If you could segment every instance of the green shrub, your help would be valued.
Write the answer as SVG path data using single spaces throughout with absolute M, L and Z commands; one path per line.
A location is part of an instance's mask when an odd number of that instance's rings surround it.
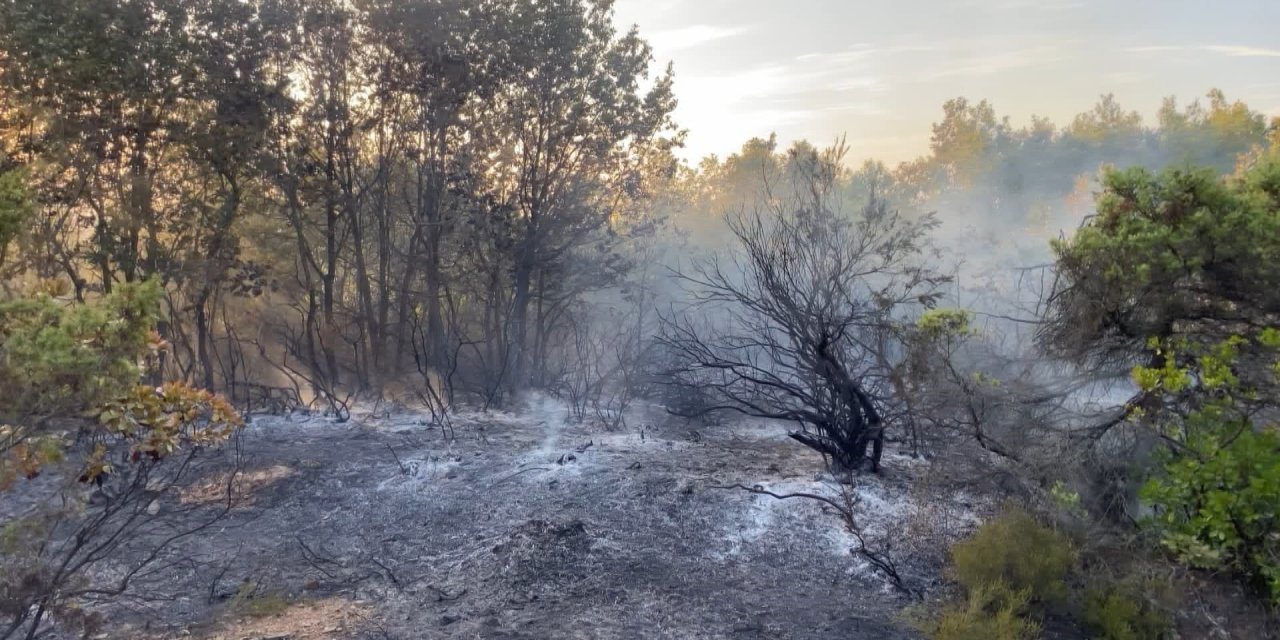
M 1039 624 L 1024 617 L 1029 601 L 1026 591 L 1016 592 L 1010 591 L 1004 586 L 996 584 L 979 587 L 969 592 L 965 602 L 945 610 L 932 626 L 924 629 L 932 640 L 1023 640 L 1035 637 L 1039 630 Z
M 183 487 L 199 466 L 226 464 L 198 451 L 225 443 L 244 423 L 226 399 L 182 383 L 142 384 L 142 363 L 164 348 L 153 328 L 161 312 L 162 286 L 156 281 L 117 284 L 111 293 L 76 303 L 56 299 L 47 292 L 21 297 L 0 294 L 0 483 L 0 497 L 22 507 L 16 512 L 0 515 L 0 629 L 0 637 L 45 637 L 51 620 L 66 632 L 89 637 L 97 632 L 101 610 L 84 606 L 104 593 L 118 593 L 130 587 L 129 578 L 162 558 L 165 547 L 209 525 L 208 521 L 181 526 L 172 520 L 156 519 L 149 509 L 154 497 Z M 48 471 L 53 479 L 42 484 L 27 482 Z M 118 555 L 129 548 L 140 553 Z
M 1073 561 L 1073 554 L 1069 540 L 1061 534 L 1040 524 L 1025 510 L 1011 509 L 999 517 L 986 523 L 969 539 L 956 543 L 952 548 L 952 578 L 970 593 L 997 587 L 1012 592 L 1024 592 L 1032 603 L 1058 604 L 1066 598 L 1067 589 L 1064 581 Z
M 1055 604 L 1065 601 L 1068 594 L 1065 580 L 1075 557 L 1066 536 L 1040 524 L 1025 510 L 1012 509 L 984 524 L 968 539 L 956 543 L 951 547 L 952 564 L 950 575 L 965 591 L 964 601 L 943 610 L 936 618 L 918 626 L 933 640 L 1022 640 L 1035 637 L 1041 627 L 1029 615 L 1033 604 Z
M 1081 618 L 1099 640 L 1159 640 L 1169 637 L 1171 626 L 1168 617 L 1144 598 L 1128 589 L 1112 586 L 1087 590 Z
M 1251 427 L 1245 427 L 1240 435 L 1228 444 L 1208 442 L 1192 444 L 1201 456 L 1182 456 L 1166 461 L 1163 474 L 1149 481 L 1143 491 L 1143 497 L 1156 511 L 1147 524 L 1160 534 L 1166 547 L 1187 564 L 1203 568 L 1229 568 L 1248 578 L 1280 605 L 1280 442 L 1273 433 L 1254 433 Z
M 277 616 L 289 608 L 292 603 L 285 595 L 277 591 L 258 593 L 258 585 L 251 582 L 244 582 L 233 597 L 229 604 L 229 609 L 236 615 L 258 618 Z
M 1280 332 L 1268 329 L 1256 337 L 1256 343 L 1237 337 L 1209 349 L 1156 343 L 1167 360 L 1163 367 L 1135 368 L 1134 377 L 1147 393 L 1179 399 L 1186 392 L 1192 379 L 1199 381 L 1200 404 L 1184 416 L 1173 416 L 1177 430 L 1166 436 L 1179 444 L 1161 452 L 1161 468 L 1144 486 L 1140 496 L 1154 511 L 1145 524 L 1159 536 L 1163 544 L 1181 561 L 1193 567 L 1231 570 L 1247 580 L 1280 606 L 1280 440 L 1273 428 L 1262 428 L 1252 421 L 1258 392 L 1237 379 L 1242 350 L 1272 349 L 1272 363 L 1279 361 L 1273 353 L 1280 344 Z

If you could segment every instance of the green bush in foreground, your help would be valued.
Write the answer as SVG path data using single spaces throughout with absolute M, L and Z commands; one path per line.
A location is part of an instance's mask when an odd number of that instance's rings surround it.
M 937 617 L 918 626 L 933 640 L 967 640 L 979 638 L 997 640 L 1022 640 L 1035 637 L 1041 627 L 1030 615 L 1033 605 L 1060 603 L 1067 595 L 1065 580 L 1075 558 L 1070 543 L 1065 536 L 1039 524 L 1029 513 L 1020 509 L 1012 509 L 984 524 L 969 538 L 953 545 L 950 577 L 964 589 L 964 600 L 944 609 Z
M 1175 400 L 1191 395 L 1195 401 L 1190 411 L 1175 413 L 1171 411 L 1144 416 L 1170 444 L 1160 454 L 1161 469 L 1144 485 L 1141 496 L 1154 513 L 1145 523 L 1175 557 L 1189 566 L 1208 569 L 1225 569 L 1242 577 L 1276 605 L 1280 605 L 1280 439 L 1273 428 L 1258 425 L 1253 421 L 1271 394 L 1245 382 L 1237 371 L 1247 368 L 1246 354 L 1266 353 L 1274 368 L 1280 343 L 1280 332 L 1270 328 L 1249 339 L 1237 336 L 1212 347 L 1164 342 L 1154 344 L 1164 358 L 1164 366 L 1135 368 L 1134 378 L 1148 395 Z
M 985 524 L 969 539 L 956 543 L 952 548 L 952 578 L 970 593 L 986 588 L 1004 589 L 1011 592 L 1024 592 L 1032 603 L 1057 604 L 1067 596 L 1065 579 L 1073 561 L 1073 554 L 1069 540 L 1061 534 L 1040 524 L 1026 511 L 1014 509 Z
M 1099 640 L 1159 640 L 1170 637 L 1171 625 L 1167 616 L 1137 594 L 1118 586 L 1090 588 L 1086 593 L 1081 619 Z
M 966 602 L 945 610 L 929 632 L 932 640 L 973 640 L 979 638 L 993 640 L 1022 640 L 1035 637 L 1040 628 L 1037 623 L 1025 617 L 1028 604 L 1027 592 L 1011 592 L 1003 585 L 986 585 L 969 592 Z
M 953 544 L 950 576 L 963 590 L 965 597 L 918 626 L 931 640 L 1022 640 L 1037 637 L 1041 627 L 1039 617 L 1050 613 L 1080 622 L 1100 640 L 1163 640 L 1173 627 L 1164 613 L 1130 583 L 1082 575 L 1076 552 L 1067 536 L 1040 523 L 1027 511 L 1015 508 L 982 525 L 970 538 Z M 1083 583 L 1095 585 L 1083 592 L 1073 587 Z

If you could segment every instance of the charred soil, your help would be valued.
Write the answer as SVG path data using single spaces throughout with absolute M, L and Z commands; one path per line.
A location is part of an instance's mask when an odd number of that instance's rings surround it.
M 306 415 L 256 417 L 240 438 L 244 459 L 238 506 L 215 528 L 173 550 L 194 562 L 151 583 L 148 590 L 177 595 L 111 611 L 108 637 L 192 637 L 209 639 L 434 638 L 832 638 L 874 640 L 916 637 L 896 616 L 908 602 L 851 551 L 853 544 L 837 517 L 812 500 L 785 500 L 713 487 L 740 483 L 780 491 L 838 492 L 823 476 L 821 458 L 788 439 L 782 426 L 757 423 L 704 427 L 658 418 L 615 432 L 564 422 L 561 408 L 542 401 L 521 412 L 456 415 L 452 439 L 414 411 L 360 415 L 344 424 Z M 910 568 L 912 550 L 901 541 L 923 510 L 907 488 L 914 461 L 891 453 L 883 475 L 858 479 L 872 539 L 900 541 L 898 553 Z M 945 496 L 945 503 L 958 506 L 939 526 L 957 535 L 975 522 L 961 496 Z M 931 574 L 938 559 L 920 552 L 918 576 Z M 209 489 L 196 485 L 183 500 L 208 499 Z

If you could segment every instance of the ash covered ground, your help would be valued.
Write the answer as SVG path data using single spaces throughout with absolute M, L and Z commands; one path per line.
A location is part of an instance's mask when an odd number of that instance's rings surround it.
M 110 637 L 240 639 L 413 638 L 833 638 L 876 640 L 917 637 L 898 615 L 911 602 L 851 550 L 856 543 L 834 512 L 817 502 L 714 488 L 739 483 L 781 493 L 803 491 L 835 496 L 842 490 L 824 474 L 821 457 L 787 438 L 785 426 L 753 421 L 700 426 L 643 410 L 616 431 L 566 422 L 564 408 L 549 400 L 535 398 L 520 412 L 455 414 L 452 438 L 418 411 L 357 412 L 345 423 L 312 416 L 257 416 L 241 436 L 242 469 L 236 481 L 239 503 L 216 527 L 182 543 L 173 553 L 196 561 L 149 587 L 179 597 L 147 601 L 113 612 Z M 869 543 L 891 546 L 904 574 L 921 587 L 938 577 L 945 542 L 973 528 L 979 510 L 963 493 L 926 489 L 928 467 L 889 446 L 883 475 L 855 478 L 859 520 Z M 198 485 L 180 499 L 202 499 Z

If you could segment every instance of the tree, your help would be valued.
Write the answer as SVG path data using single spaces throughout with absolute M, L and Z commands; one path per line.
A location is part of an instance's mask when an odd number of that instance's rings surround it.
M 885 405 L 891 401 L 884 364 L 898 347 L 893 333 L 901 315 L 933 305 L 946 278 L 928 269 L 926 234 L 935 224 L 931 216 L 908 222 L 874 197 L 857 214 L 846 213 L 838 196 L 846 176 L 840 164 L 845 151 L 838 147 L 822 152 L 799 149 L 788 155 L 790 181 L 767 186 L 772 197 L 729 219 L 729 228 L 739 245 L 726 261 L 714 258 L 697 262 L 690 271 L 678 273 L 694 302 L 688 310 L 666 318 L 659 340 L 675 363 L 665 374 L 674 385 L 708 395 L 708 404 L 684 412 L 695 416 L 723 410 L 792 422 L 801 426 L 792 438 L 824 454 L 834 471 L 847 472 L 860 468 L 867 459 L 877 469 L 885 430 Z
M 1109 140 L 1119 138 L 1130 139 L 1142 134 L 1142 117 L 1137 111 L 1125 111 L 1112 94 L 1104 94 L 1092 110 L 1078 115 L 1066 131 L 1068 135 L 1081 140 L 1100 144 Z
M 529 369 L 543 359 L 537 336 L 547 334 L 551 308 L 575 297 L 579 290 L 554 294 L 551 287 L 576 270 L 589 268 L 570 259 L 577 251 L 606 241 L 617 202 L 626 195 L 647 149 L 671 144 L 672 124 L 669 116 L 675 105 L 670 68 L 642 91 L 652 58 L 650 48 L 634 29 L 619 35 L 613 26 L 612 0 L 555 0 L 548 2 L 526 0 L 504 4 L 504 11 L 494 18 L 504 31 L 503 39 L 514 53 L 515 71 L 495 97 L 491 115 L 496 121 L 480 148 L 495 161 L 481 172 L 490 178 L 489 190 L 510 214 L 514 237 L 507 252 L 511 273 L 509 379 L 515 389 L 537 381 L 540 372 Z
M 258 152 L 265 131 L 278 123 L 286 77 L 278 63 L 287 52 L 288 11 L 285 0 L 228 3 L 205 0 L 132 0 L 110 3 L 57 0 L 48 3 L 13 0 L 0 5 L 0 49 L 7 60 L 0 85 L 23 117 L 22 146 L 34 157 L 36 196 L 53 214 L 40 222 L 37 235 L 46 242 L 47 262 L 61 270 L 82 300 L 91 289 L 109 292 L 118 284 L 157 278 L 165 287 L 173 313 L 164 326 L 166 337 L 181 348 L 174 354 L 183 376 L 198 374 L 206 387 L 215 384 L 213 301 L 239 258 L 240 244 L 234 229 L 260 175 Z M 51 273 L 50 265 L 35 265 L 45 276 Z
M 1263 115 L 1253 111 L 1241 101 L 1229 102 L 1222 90 L 1214 89 L 1207 94 L 1209 105 L 1207 109 L 1196 100 L 1179 113 L 1174 97 L 1166 98 L 1159 113 L 1161 147 L 1171 161 L 1189 164 L 1202 164 L 1212 166 L 1222 172 L 1230 171 L 1235 165 L 1240 154 L 1245 153 L 1265 137 L 1266 125 Z
M 1280 163 L 1269 161 L 1260 164 L 1238 178 L 1224 182 L 1210 169 L 1171 169 L 1155 175 L 1143 168 L 1107 171 L 1103 176 L 1103 190 L 1097 200 L 1097 215 L 1071 237 L 1054 243 L 1058 279 L 1048 300 L 1049 315 L 1039 337 L 1049 352 L 1081 362 L 1119 366 L 1113 372 L 1123 376 L 1133 364 L 1147 362 L 1152 354 L 1147 341 L 1187 337 L 1203 342 L 1217 342 L 1245 328 L 1259 329 L 1270 325 L 1280 307 L 1280 264 L 1274 258 L 1280 254 Z
M 4 277 L 6 282 L 4 287 L 8 288 L 11 275 L 10 266 L 7 259 L 11 253 L 10 248 L 18 238 L 26 233 L 32 217 L 33 208 L 24 189 L 25 175 L 23 170 L 15 168 L 5 168 L 0 159 L 0 277 Z
M 1211 168 L 1170 169 L 1156 175 L 1142 168 L 1106 171 L 1096 203 L 1098 213 L 1069 238 L 1055 242 L 1055 280 L 1047 293 L 1046 313 L 1036 338 L 1047 354 L 1075 366 L 1078 374 L 1131 395 L 1122 405 L 1080 421 L 1068 431 L 1075 448 L 1094 457 L 1090 476 L 1108 512 L 1130 519 L 1137 493 L 1132 466 L 1169 441 L 1139 417 L 1164 411 L 1167 397 L 1151 388 L 1133 388 L 1128 379 L 1134 367 L 1162 368 L 1162 345 L 1178 344 L 1183 352 L 1206 350 L 1235 336 L 1253 334 L 1275 324 L 1280 306 L 1280 272 L 1276 268 L 1280 234 L 1280 172 L 1274 162 L 1265 162 L 1236 178 L 1223 179 Z M 1256 366 L 1239 370 L 1246 387 L 1266 388 Z
M 0 428 L 0 482 L 0 493 L 21 494 L 17 502 L 36 505 L 6 514 L 0 523 L 4 552 L 0 565 L 0 638 L 37 638 L 50 621 L 68 630 L 92 631 L 99 627 L 100 614 L 88 605 L 107 604 L 191 560 L 169 554 L 173 544 L 206 530 L 223 517 L 233 504 L 230 484 L 221 489 L 227 500 L 210 506 L 165 500 L 223 460 L 218 457 L 195 457 L 199 448 L 220 446 L 242 426 L 239 416 L 223 398 L 178 383 L 161 387 L 138 386 L 111 400 L 87 407 L 61 402 L 71 414 L 44 415 Z M 75 428 L 49 429 L 50 420 L 79 417 L 85 409 L 94 411 L 94 419 Z M 76 324 L 101 311 L 90 307 L 68 313 L 61 325 Z M 30 482 L 48 471 L 55 475 L 54 484 Z M 0 309 L 5 325 L 13 321 L 12 306 Z M 46 306 L 39 310 L 45 321 L 60 312 Z M 130 297 L 133 285 L 125 285 L 114 296 Z M 44 359 L 62 356 L 57 351 L 43 353 Z M 58 339 L 42 331 L 44 341 Z
M 164 555 L 173 543 L 209 527 L 226 509 L 200 509 L 169 502 L 161 515 L 152 506 L 166 494 L 182 486 L 209 464 L 209 456 L 195 459 L 196 448 L 220 445 L 243 424 L 225 400 L 180 384 L 140 387 L 136 361 L 145 354 L 159 308 L 159 289 L 153 284 L 124 284 L 100 302 L 68 306 L 45 295 L 0 302 L 0 378 L 10 391 L 0 404 L 0 495 L 8 499 L 0 519 L 0 538 L 4 551 L 0 568 L 0 638 L 36 638 L 50 619 L 67 629 L 93 630 L 97 616 L 84 605 L 124 594 L 177 560 Z M 102 573 L 107 562 L 121 571 Z M 40 475 L 51 475 L 50 482 L 34 481 Z
M 157 194 L 166 188 L 162 168 L 179 157 L 176 131 L 194 72 L 183 33 L 189 8 L 169 0 L 137 0 L 109 3 L 57 0 L 45 3 L 14 0 L 0 4 L 0 47 L 7 61 L 1 77 L 7 93 L 24 113 L 28 127 L 25 144 L 50 168 L 49 175 L 34 176 L 44 182 L 39 198 L 61 207 L 50 232 L 62 237 L 78 235 L 82 229 L 92 232 L 93 243 L 85 250 L 54 253 L 80 296 L 92 280 L 108 292 L 118 280 L 129 282 L 144 278 L 169 262 L 158 235 L 163 213 Z M 86 267 L 96 271 L 96 278 L 83 273 Z
M 403 193 L 392 187 L 380 197 L 404 201 L 411 231 L 404 251 L 408 254 L 394 296 L 401 301 L 394 327 L 396 361 L 409 351 L 412 298 L 421 300 L 425 338 L 425 366 L 445 368 L 449 341 L 445 323 L 447 239 L 455 232 L 462 216 L 450 186 L 468 172 L 468 132 L 482 124 L 482 112 L 510 71 L 511 62 L 492 28 L 494 15 L 500 10 L 495 3 L 423 2 L 378 1 L 365 3 L 372 45 L 387 54 L 370 72 L 390 113 L 384 114 L 392 130 L 404 134 L 404 161 L 380 169 L 384 172 L 403 172 Z M 387 313 L 390 297 L 389 246 L 378 251 L 378 279 L 382 288 L 376 314 L 370 292 L 360 292 L 364 318 L 378 318 L 371 332 L 375 336 L 389 332 Z M 360 224 L 353 225 L 358 283 L 370 281 L 361 250 Z M 382 200 L 374 210 L 380 239 L 389 231 L 385 214 L 391 202 Z M 421 292 L 412 290 L 421 273 Z M 383 344 L 373 348 L 377 354 L 391 346 Z M 394 158 L 394 151 L 377 159 Z
M 180 384 L 141 386 L 141 364 L 161 346 L 153 328 L 160 313 L 161 288 L 153 281 L 122 284 L 100 299 L 85 303 L 65 303 L 44 292 L 0 299 L 0 382 L 7 391 L 0 399 L 0 620 L 0 638 L 40 638 L 51 619 L 65 629 L 92 632 L 98 616 L 84 605 L 124 593 L 174 561 L 164 553 L 174 542 L 209 527 L 226 509 L 201 510 L 173 504 L 160 516 L 153 506 L 162 495 L 183 485 L 207 463 L 194 457 L 197 447 L 217 447 L 243 426 L 240 417 L 223 398 Z M 21 194 L 0 200 L 0 219 L 10 219 Z M 104 563 L 112 563 L 119 571 L 102 572 Z M 0 237 L 7 244 L 12 233 Z
M 969 185 L 990 171 L 995 140 L 1008 125 L 1003 122 L 997 122 L 993 106 L 984 100 L 972 106 L 965 98 L 955 98 L 944 103 L 944 117 L 942 121 L 933 125 L 931 147 L 935 161 L 949 170 L 954 184 Z

